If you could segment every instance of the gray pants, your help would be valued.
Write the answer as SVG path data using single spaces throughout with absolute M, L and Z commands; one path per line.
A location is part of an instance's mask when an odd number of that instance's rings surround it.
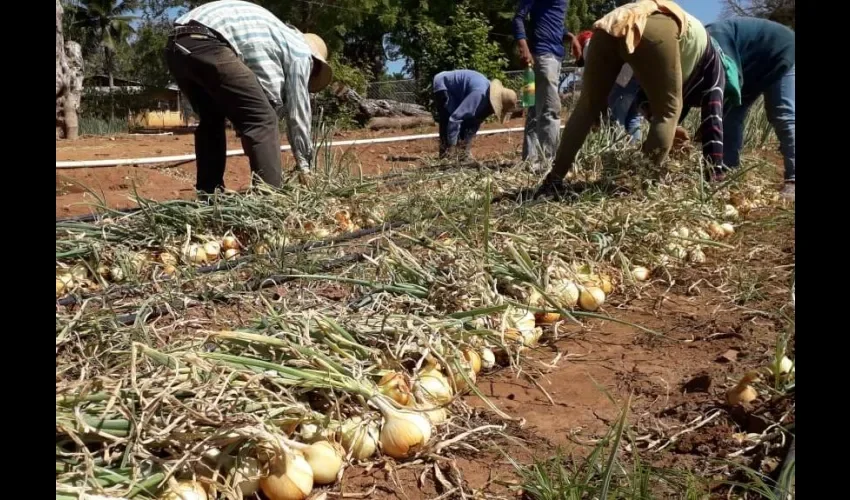
M 562 60 L 554 55 L 547 54 L 535 57 L 534 67 L 536 92 L 535 97 L 535 106 L 527 110 L 522 156 L 523 160 L 534 162 L 543 160 L 550 161 L 554 158 L 557 148 L 560 125 L 561 102 L 558 90 L 559 79 Z M 544 158 L 539 158 L 541 152 Z

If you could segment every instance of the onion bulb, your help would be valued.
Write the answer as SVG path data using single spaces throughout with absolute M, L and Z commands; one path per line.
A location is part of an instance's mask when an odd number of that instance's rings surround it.
M 637 266 L 631 269 L 631 275 L 635 280 L 640 282 L 648 280 L 650 276 L 650 271 L 645 267 Z
M 726 394 L 726 400 L 728 404 L 733 406 L 745 403 L 749 403 L 758 397 L 758 393 L 750 384 L 758 379 L 758 375 L 754 372 L 749 372 L 743 376 L 741 380 L 731 389 Z
M 684 247 L 676 243 L 669 243 L 666 248 L 667 253 L 671 256 L 677 259 L 681 260 L 687 258 L 687 252 Z
M 159 259 L 162 264 L 166 265 L 170 265 L 177 266 L 177 258 L 172 254 L 168 252 L 163 252 L 159 254 Z
M 339 473 L 343 466 L 343 459 L 344 451 L 337 445 L 328 441 L 318 441 L 304 448 L 302 452 L 312 471 L 313 477 L 313 483 L 321 485 L 331 484 L 336 481 Z
M 706 262 L 706 256 L 704 252 L 698 247 L 693 247 L 688 253 L 688 260 L 693 263 L 702 263 Z
M 125 274 L 123 270 L 120 266 L 113 266 L 109 272 L 111 280 L 115 282 L 122 282 L 125 278 Z
M 169 487 L 160 500 L 207 500 L 208 498 L 206 491 L 201 484 L 195 481 L 178 481 L 174 485 Z
M 528 296 L 526 302 L 528 306 L 534 307 L 538 307 L 542 306 L 544 302 L 544 298 L 536 289 L 532 289 Z
M 734 206 L 730 204 L 725 204 L 723 212 L 723 216 L 726 218 L 730 218 L 734 219 L 738 217 L 739 215 L 738 211 Z
M 395 372 L 387 372 L 378 383 L 379 391 L 392 399 L 402 406 L 407 406 L 410 401 L 411 392 L 409 387 L 402 374 Z
M 184 259 L 189 262 L 195 264 L 202 264 L 207 262 L 207 255 L 205 250 L 203 246 L 196 244 L 190 244 L 184 249 L 183 254 Z
M 76 264 L 70 269 L 70 273 L 72 277 L 75 281 L 82 281 L 88 278 L 88 271 L 85 265 L 81 264 Z
M 733 234 L 734 234 L 735 231 L 734 226 L 730 223 L 722 223 L 724 224 L 720 224 L 720 227 L 724 233 L 725 236 L 729 236 Z
M 462 353 L 464 358 L 469 364 L 473 372 L 477 375 L 480 371 L 482 366 L 482 361 L 480 355 L 474 350 L 470 348 L 466 348 Z
M 299 438 L 305 442 L 310 443 L 321 440 L 327 440 L 331 433 L 328 428 L 323 428 L 316 424 L 312 423 L 302 423 L 299 428 L 298 434 Z
M 418 409 L 422 410 L 427 419 L 431 422 L 432 425 L 438 425 L 444 422 L 448 419 L 448 413 L 445 407 L 425 406 L 419 406 Z
M 779 372 L 782 374 L 787 374 L 792 372 L 794 368 L 794 362 L 786 356 L 783 356 L 779 364 Z
M 260 479 L 260 488 L 269 500 L 303 500 L 310 494 L 313 488 L 313 471 L 303 455 L 299 452 L 291 450 L 286 450 L 281 457 L 277 457 L 270 465 L 270 471 L 268 476 Z
M 467 378 L 474 384 L 476 381 L 476 372 L 468 365 L 463 368 L 466 370 L 466 379 L 461 371 L 456 369 L 452 371 L 454 386 L 458 392 L 462 391 L 468 387 L 469 383 L 467 380 Z
M 704 230 L 702 228 L 698 228 L 695 232 L 698 239 L 705 240 L 710 240 L 711 238 L 709 234 Z
M 537 323 L 546 325 L 547 324 L 551 324 L 557 322 L 561 317 L 559 313 L 553 312 L 543 312 L 541 313 L 535 313 L 535 318 Z
M 575 307 L 578 301 L 579 295 L 579 291 L 578 287 L 574 282 L 567 280 L 555 280 L 548 286 L 547 293 L 559 307 L 566 309 L 570 309 Z
M 430 439 L 432 430 L 431 424 L 427 417 L 415 412 L 395 408 L 381 396 L 376 396 L 370 399 L 380 410 L 384 417 L 384 421 L 380 435 L 381 446 L 383 452 L 393 458 L 400 459 L 409 457 L 415 454 L 424 447 Z
M 56 279 L 56 297 L 59 297 L 65 293 L 67 289 L 67 287 L 64 281 L 58 277 Z
M 373 422 L 365 422 L 359 417 L 354 417 L 343 423 L 341 427 L 341 441 L 344 448 L 354 458 L 358 460 L 364 460 L 370 457 L 375 453 L 379 439 L 379 433 L 377 423 Z
M 482 348 L 480 353 L 481 361 L 481 365 L 483 369 L 490 369 L 494 367 L 496 362 L 495 355 L 493 351 L 487 347 Z
M 605 294 L 603 290 L 597 287 L 583 287 L 581 290 L 579 300 L 579 304 L 581 308 L 587 311 L 597 311 L 605 301 Z
M 231 235 L 227 235 L 222 239 L 221 246 L 222 249 L 227 250 L 233 249 L 237 250 L 240 248 L 240 244 L 238 240 L 235 236 Z
M 446 404 L 452 401 L 453 394 L 452 389 L 447 379 L 435 367 L 421 372 L 415 384 L 414 389 L 415 393 L 424 401 L 432 402 L 438 405 Z
M 96 272 L 100 277 L 105 278 L 103 279 L 109 278 L 110 272 L 110 267 L 105 264 L 99 264 L 97 267 Z
M 244 497 L 250 497 L 259 490 L 260 479 L 262 475 L 259 463 L 254 457 L 245 457 L 240 459 L 239 463 L 236 467 L 234 474 L 233 484 L 233 488 Z
M 508 307 L 505 312 L 505 324 L 506 328 L 518 330 L 521 333 L 533 330 L 536 324 L 533 313 L 526 309 L 519 309 L 512 307 Z
M 725 237 L 726 233 L 720 224 L 712 220 L 708 227 L 708 231 L 712 238 L 717 239 L 721 239 Z
M 230 260 L 235 258 L 239 256 L 239 250 L 234 248 L 230 248 L 225 250 L 224 255 L 224 259 L 226 260 Z
M 215 241 L 207 241 L 203 246 L 203 250 L 206 255 L 208 261 L 212 261 L 217 260 L 221 252 L 221 247 L 219 243 Z
M 269 253 L 269 246 L 265 242 L 261 242 L 254 246 L 254 253 L 258 254 L 259 255 L 264 255 Z

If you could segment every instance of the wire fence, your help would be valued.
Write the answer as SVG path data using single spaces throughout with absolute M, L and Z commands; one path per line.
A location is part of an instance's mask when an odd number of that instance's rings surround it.
M 366 97 L 372 99 L 391 100 L 403 103 L 417 103 L 417 79 L 404 79 L 402 80 L 389 80 L 373 82 L 367 85 Z M 559 81 L 559 92 L 567 93 L 577 89 L 577 85 L 580 80 L 576 67 L 564 65 L 561 70 Z M 522 86 L 523 70 L 505 71 L 505 86 L 517 90 Z

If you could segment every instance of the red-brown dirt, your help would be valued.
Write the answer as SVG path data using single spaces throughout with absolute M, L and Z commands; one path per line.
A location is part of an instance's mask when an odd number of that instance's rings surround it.
M 71 169 L 57 169 L 56 188 L 56 217 L 64 217 L 83 214 L 91 212 L 90 204 L 96 201 L 90 190 L 106 200 L 109 207 L 126 208 L 135 206 L 131 198 L 134 189 L 144 198 L 156 200 L 187 199 L 194 197 L 195 161 L 178 165 L 148 165 L 144 166 Z M 73 142 L 56 141 L 56 161 L 92 160 L 122 158 L 136 158 L 194 154 L 194 137 L 191 133 L 175 135 L 120 135 L 112 137 L 85 137 Z M 334 148 L 336 154 L 349 154 L 351 169 L 361 168 L 364 175 L 375 175 L 397 168 L 416 166 L 420 158 L 437 157 L 437 139 L 425 139 L 412 141 L 358 146 L 345 146 Z M 473 145 L 473 154 L 480 159 L 520 150 L 522 143 L 522 132 L 478 136 Z M 239 190 L 249 187 L 250 173 L 247 157 L 228 157 L 225 185 L 231 189 Z M 342 132 L 334 136 L 335 140 L 435 133 L 435 127 L 421 127 L 405 131 L 393 130 Z M 240 141 L 232 131 L 228 131 L 228 149 L 241 149 Z M 285 171 L 291 171 L 293 163 L 291 152 L 281 152 Z M 503 127 L 523 127 L 522 119 L 514 119 Z M 482 128 L 503 128 L 501 124 L 489 123 Z

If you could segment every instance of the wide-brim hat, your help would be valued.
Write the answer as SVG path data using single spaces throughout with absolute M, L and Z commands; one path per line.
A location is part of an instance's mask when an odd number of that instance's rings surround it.
M 517 106 L 517 96 L 515 91 L 504 87 L 500 80 L 495 79 L 490 82 L 489 97 L 490 103 L 494 111 L 500 122 L 504 123 L 510 114 Z
M 333 70 L 327 62 L 328 52 L 325 42 L 318 35 L 311 33 L 307 33 L 303 35 L 310 49 L 314 62 L 314 70 L 308 83 L 308 90 L 312 93 L 319 92 L 331 83 L 333 76 Z

